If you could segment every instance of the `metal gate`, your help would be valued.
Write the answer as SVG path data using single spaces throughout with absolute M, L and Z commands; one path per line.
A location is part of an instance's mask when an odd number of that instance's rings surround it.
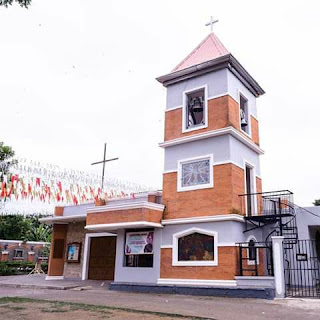
M 286 296 L 291 297 L 309 297 L 320 298 L 320 255 L 319 244 L 314 240 L 296 240 L 295 243 L 286 244 L 284 247 L 284 271 L 286 287 Z

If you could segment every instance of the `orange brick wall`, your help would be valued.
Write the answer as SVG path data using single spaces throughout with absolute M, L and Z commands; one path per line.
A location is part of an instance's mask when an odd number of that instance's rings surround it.
M 169 248 L 161 249 L 161 261 L 160 276 L 161 278 L 184 279 L 214 280 L 234 280 L 234 278 L 237 274 L 238 270 L 237 259 L 237 247 L 218 247 L 218 266 L 172 266 L 172 249 Z
M 226 95 L 221 97 L 209 100 L 208 101 L 208 127 L 201 129 L 182 133 L 182 107 L 165 113 L 165 135 L 164 139 L 165 141 L 184 137 L 209 131 L 223 128 L 231 126 L 238 130 L 246 137 L 247 137 L 240 128 L 240 123 L 239 106 L 238 102 L 228 95 Z M 251 126 L 251 140 L 259 146 L 259 133 L 258 122 L 255 117 L 250 116 Z
M 166 206 L 164 217 L 166 219 L 182 218 L 200 216 L 215 215 L 233 213 L 241 213 L 241 202 L 238 195 L 244 193 L 244 170 L 235 165 L 231 164 L 215 165 L 213 170 L 214 180 L 214 187 L 212 188 L 181 192 L 177 192 L 177 172 L 163 174 L 163 202 Z
M 258 120 L 251 116 L 251 134 L 253 142 L 257 144 L 258 146 L 259 144 L 259 129 Z
M 257 193 L 262 192 L 262 182 L 261 178 L 257 177 L 256 178 L 256 187 Z
M 125 210 L 109 211 L 101 212 L 89 213 L 87 217 L 87 225 L 97 224 L 118 223 L 127 222 L 142 221 L 146 221 L 158 223 L 162 220 L 163 212 L 156 210 L 154 210 L 143 208 L 139 209 L 133 209 Z
M 165 113 L 165 141 L 173 139 L 191 135 L 197 133 L 202 133 L 208 131 L 222 128 L 232 126 L 239 130 L 239 107 L 237 102 L 232 98 L 228 95 L 210 100 L 208 100 L 208 127 L 203 129 L 182 133 L 182 108 L 176 109 Z
M 258 214 L 261 214 L 263 209 L 263 206 L 262 195 L 257 194 L 257 198 Z M 256 177 L 256 192 L 259 193 L 263 192 L 262 191 L 262 182 L 260 178 Z
M 54 211 L 54 215 L 57 216 L 63 216 L 64 211 L 64 207 L 58 206 L 56 207 L 55 207 Z
M 66 244 L 68 225 L 61 224 L 54 224 L 53 229 L 51 246 L 49 263 L 48 274 L 50 276 L 61 276 L 63 275 L 64 267 Z M 54 248 L 54 240 L 57 239 L 64 239 L 65 241 L 65 245 L 63 258 L 59 259 L 55 258 L 56 259 L 53 258 Z
M 8 254 L 1 254 L 1 260 L 0 261 L 3 262 L 7 262 L 8 260 Z

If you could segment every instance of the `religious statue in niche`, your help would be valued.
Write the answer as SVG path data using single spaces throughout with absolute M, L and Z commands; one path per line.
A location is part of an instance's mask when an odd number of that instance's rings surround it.
M 67 262 L 79 263 L 80 262 L 81 244 L 80 242 L 72 242 L 74 243 L 69 243 L 67 247 Z

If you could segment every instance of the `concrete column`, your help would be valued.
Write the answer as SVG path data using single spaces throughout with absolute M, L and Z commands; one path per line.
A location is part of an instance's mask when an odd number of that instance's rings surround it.
M 50 256 L 49 263 L 47 280 L 56 279 L 63 279 L 64 268 L 65 256 L 67 242 L 67 238 L 68 224 L 54 224 L 53 229 L 51 245 Z
M 5 251 L 7 250 L 3 251 L 2 250 L 1 259 L 2 262 L 7 262 L 8 260 L 9 251 Z
M 284 298 L 285 296 L 285 280 L 284 273 L 283 252 L 283 245 L 284 237 L 282 236 L 273 236 L 272 239 L 273 261 L 274 268 L 275 290 L 275 297 L 278 298 Z
M 30 262 L 34 262 L 35 252 L 31 251 L 28 252 L 28 257 L 27 261 Z

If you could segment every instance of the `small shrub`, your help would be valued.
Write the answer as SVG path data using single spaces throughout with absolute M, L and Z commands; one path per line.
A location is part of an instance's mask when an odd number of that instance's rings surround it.
M 12 261 L 8 262 L 0 262 L 0 276 L 5 275 L 18 275 L 27 274 L 34 269 L 35 265 L 35 263 L 24 261 Z M 48 263 L 42 263 L 41 266 L 42 269 L 46 274 L 48 270 Z
M 1 264 L 0 262 L 0 276 L 7 276 L 16 274 L 15 269 L 2 262 Z

